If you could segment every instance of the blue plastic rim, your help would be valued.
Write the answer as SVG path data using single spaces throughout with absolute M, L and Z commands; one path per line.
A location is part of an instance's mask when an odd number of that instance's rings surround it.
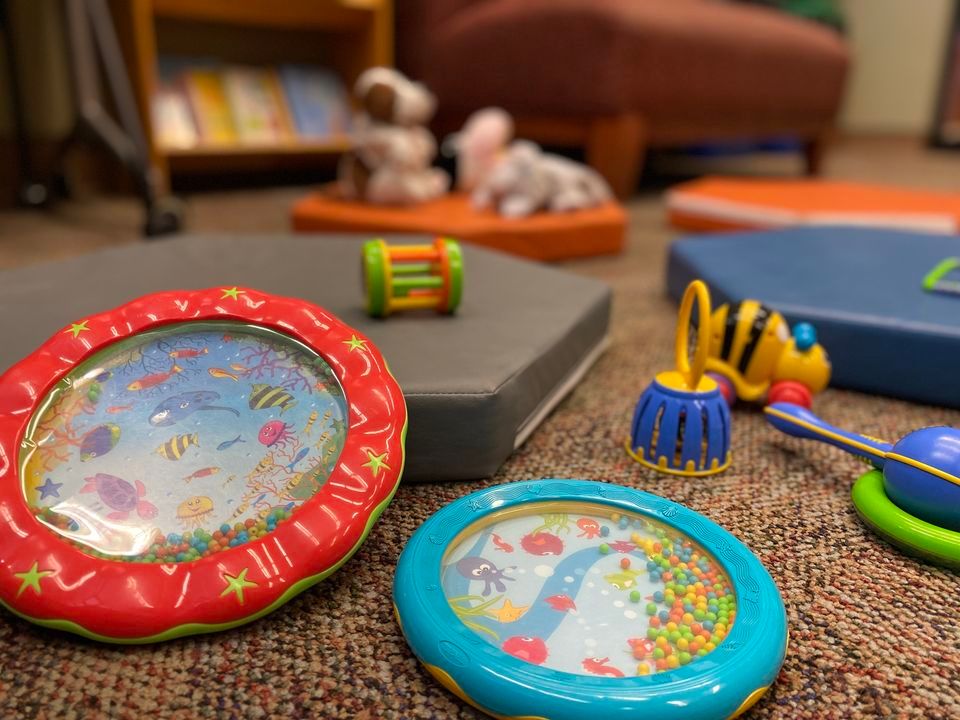
M 478 491 L 444 507 L 425 522 L 412 537 L 399 559 L 393 597 L 403 633 L 417 657 L 437 679 L 462 699 L 491 714 L 508 718 L 547 718 L 551 720 L 578 720 L 600 714 L 607 720 L 648 717 L 666 720 L 730 718 L 754 703 L 775 679 L 785 655 L 787 638 L 786 612 L 775 584 L 758 559 L 730 533 L 695 512 L 663 498 L 626 487 L 581 480 L 549 479 L 503 485 Z M 731 582 L 737 602 L 736 619 L 725 638 L 709 654 L 681 667 L 651 674 L 614 677 L 560 671 L 517 658 L 482 637 L 455 614 L 444 591 L 444 563 L 448 553 L 473 532 L 503 518 L 538 514 L 537 504 L 569 503 L 573 511 L 587 503 L 664 526 L 705 549 Z M 503 569 L 505 553 L 491 557 Z M 577 526 L 568 537 L 577 537 Z

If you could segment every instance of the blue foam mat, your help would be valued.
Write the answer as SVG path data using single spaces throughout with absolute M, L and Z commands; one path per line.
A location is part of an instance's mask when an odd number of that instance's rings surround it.
M 715 305 L 754 297 L 782 312 L 790 322 L 813 322 L 833 364 L 832 385 L 960 409 L 960 296 L 925 292 L 920 285 L 924 276 L 943 258 L 960 255 L 960 237 L 843 227 L 819 227 L 743 233 L 716 234 L 681 238 L 671 247 L 667 271 L 667 285 L 669 294 L 678 300 L 690 280 L 700 278 L 709 284 Z

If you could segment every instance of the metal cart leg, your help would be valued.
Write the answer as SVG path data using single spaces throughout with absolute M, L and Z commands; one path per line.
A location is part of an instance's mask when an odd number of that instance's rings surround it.
M 36 179 L 31 150 L 27 137 L 26 124 L 23 112 L 19 67 L 17 41 L 11 23 L 8 0 L 0 0 L 0 31 L 5 37 L 5 44 L 8 52 L 7 62 L 9 86 L 12 98 L 12 115 L 17 146 L 19 173 L 18 201 L 23 205 L 33 207 L 43 206 L 48 197 L 47 187 Z
M 70 64 L 78 115 L 75 128 L 61 148 L 56 167 L 61 167 L 65 155 L 76 142 L 90 141 L 102 147 L 121 163 L 129 173 L 144 204 L 145 218 L 143 233 L 149 238 L 180 231 L 182 224 L 182 208 L 174 198 L 158 196 L 154 169 L 150 163 L 147 145 L 114 27 L 105 0 L 65 0 L 66 20 L 70 52 Z M 112 98 L 119 115 L 119 124 L 106 112 L 99 76 L 98 55 L 106 77 Z

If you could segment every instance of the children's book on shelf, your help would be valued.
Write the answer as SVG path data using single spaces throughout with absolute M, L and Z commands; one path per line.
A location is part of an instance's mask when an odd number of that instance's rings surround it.
M 272 68 L 263 68 L 240 66 L 230 66 L 223 71 L 223 81 L 236 133 L 240 142 L 255 144 L 275 144 L 290 140 L 293 136 L 293 128 L 289 116 L 284 95 L 277 72 Z
M 302 138 L 318 138 L 342 135 L 348 131 L 350 111 L 346 92 L 342 83 L 335 73 L 319 67 L 302 65 L 285 65 L 280 67 L 280 75 L 297 133 Z
M 153 122 L 158 144 L 165 148 L 188 148 L 196 145 L 199 139 L 197 129 L 190 108 L 188 100 L 182 88 L 175 83 L 161 84 L 153 100 Z
M 238 138 L 224 84 L 222 71 L 213 68 L 189 69 L 184 75 L 184 82 L 197 125 L 201 142 L 209 144 L 232 144 L 237 142 Z
M 202 145 L 261 145 L 266 147 L 346 135 L 349 129 L 350 105 L 344 85 L 335 73 L 322 67 L 306 65 L 285 65 L 278 68 L 226 64 L 214 58 L 177 56 L 161 56 L 158 63 L 158 87 L 154 97 L 152 110 L 157 144 L 166 148 L 187 148 Z

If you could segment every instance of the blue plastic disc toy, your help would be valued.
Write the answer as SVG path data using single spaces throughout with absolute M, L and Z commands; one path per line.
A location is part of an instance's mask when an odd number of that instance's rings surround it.
M 730 533 L 686 507 L 641 491 L 598 482 L 552 479 L 503 485 L 482 490 L 455 501 L 428 519 L 411 538 L 399 560 L 394 593 L 397 616 L 409 645 L 428 671 L 457 696 L 494 717 L 561 720 L 651 718 L 677 720 L 736 717 L 757 701 L 774 680 L 784 660 L 787 640 L 786 612 L 774 582 L 756 557 Z

